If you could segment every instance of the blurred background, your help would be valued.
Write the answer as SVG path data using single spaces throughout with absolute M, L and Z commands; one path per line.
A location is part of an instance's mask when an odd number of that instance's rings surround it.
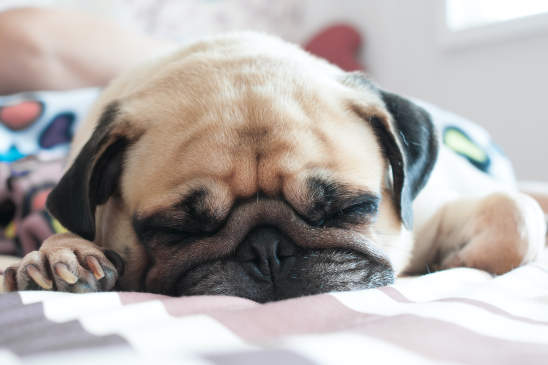
M 364 68 L 375 81 L 388 90 L 422 99 L 464 116 L 485 127 L 512 160 L 519 180 L 548 180 L 548 145 L 545 141 L 548 133 L 548 0 L 415 0 L 411 1 L 389 0 L 169 0 L 0 0 L 0 10 L 28 5 L 66 7 L 85 11 L 160 38 L 184 42 L 205 34 L 244 29 L 260 30 L 280 35 L 350 69 Z M 335 24 L 343 26 L 329 28 Z

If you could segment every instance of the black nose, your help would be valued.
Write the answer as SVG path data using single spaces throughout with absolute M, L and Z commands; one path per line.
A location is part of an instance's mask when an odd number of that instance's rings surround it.
M 249 268 L 251 273 L 260 278 L 270 280 L 274 279 L 278 276 L 284 275 L 293 265 L 298 248 L 292 240 L 275 227 L 267 226 L 257 227 L 250 231 L 238 248 L 236 254 L 237 260 L 244 263 Z

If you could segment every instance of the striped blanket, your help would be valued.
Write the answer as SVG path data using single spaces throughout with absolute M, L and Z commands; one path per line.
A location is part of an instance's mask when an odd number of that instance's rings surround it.
M 87 294 L 73 294 L 34 291 L 0 294 L 0 364 L 121 364 L 125 361 L 129 364 L 353 364 L 413 364 L 548 364 L 548 262 L 538 262 L 514 270 L 497 278 L 476 269 L 461 268 L 443 271 L 419 277 L 398 279 L 393 286 L 367 290 L 324 294 L 259 305 L 243 298 L 214 296 L 176 298 L 143 293 L 112 292 Z

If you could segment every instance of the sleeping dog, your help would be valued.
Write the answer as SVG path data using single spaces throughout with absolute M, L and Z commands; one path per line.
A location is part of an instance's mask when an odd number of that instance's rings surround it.
M 5 271 L 5 285 L 8 290 L 42 289 L 75 292 L 130 290 L 176 295 L 222 294 L 239 296 L 262 302 L 330 291 L 370 288 L 390 284 L 397 275 L 422 273 L 429 268 L 476 267 L 499 275 L 536 258 L 546 242 L 544 215 L 538 204 L 531 198 L 471 167 L 467 161 L 441 145 L 429 113 L 408 99 L 380 89 L 361 73 L 348 73 L 276 38 L 252 33 L 240 33 L 205 39 L 120 76 L 107 87 L 74 139 L 69 168 L 48 197 L 47 208 L 70 232 L 49 237 L 39 249 Z

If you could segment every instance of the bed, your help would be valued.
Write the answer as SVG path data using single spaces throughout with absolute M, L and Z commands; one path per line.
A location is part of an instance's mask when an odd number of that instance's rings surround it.
M 461 268 L 437 272 L 419 277 L 398 279 L 394 285 L 376 289 L 324 294 L 262 304 L 236 297 L 204 296 L 177 298 L 143 293 L 115 292 L 84 294 L 72 294 L 38 291 L 17 292 L 0 295 L 0 364 L 95 364 L 99 363 L 164 364 L 311 364 L 320 363 L 341 364 L 388 363 L 401 364 L 542 364 L 548 362 L 548 261 L 523 266 L 503 275 L 494 277 L 480 270 Z

